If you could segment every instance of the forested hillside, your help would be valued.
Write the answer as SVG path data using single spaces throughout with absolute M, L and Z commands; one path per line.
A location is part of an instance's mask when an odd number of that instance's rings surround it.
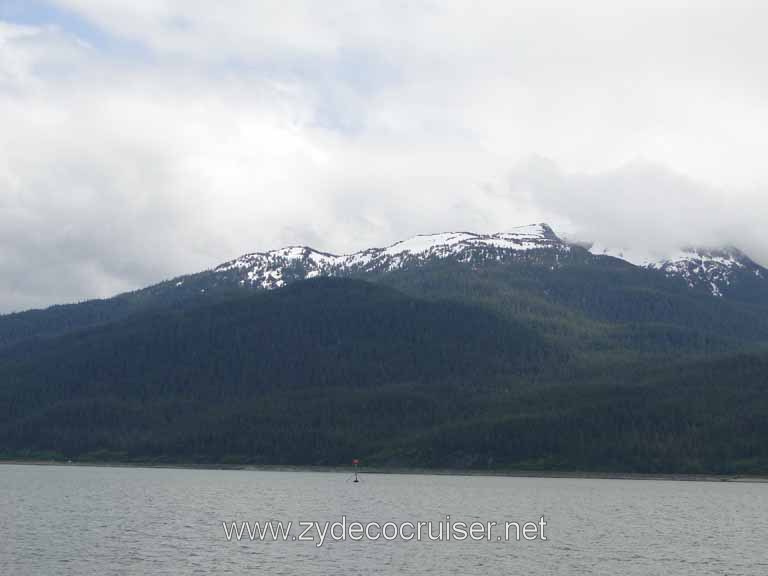
M 372 277 L 373 283 L 347 279 L 308 279 L 271 292 L 223 292 L 215 299 L 196 299 L 193 305 L 149 306 L 89 327 L 24 339 L 0 349 L 0 452 L 6 457 L 44 457 L 138 461 L 285 464 L 345 464 L 354 456 L 377 465 L 666 472 L 768 472 L 768 364 L 766 311 L 757 306 L 728 302 L 691 290 L 670 279 L 605 257 L 601 266 L 574 259 L 557 267 L 541 266 L 541 261 L 488 263 L 473 267 L 449 260 Z

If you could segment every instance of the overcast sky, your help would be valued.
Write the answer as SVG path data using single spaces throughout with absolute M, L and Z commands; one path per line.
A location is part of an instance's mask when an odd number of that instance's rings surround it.
M 390 243 L 413 234 L 459 229 L 487 232 L 548 220 L 559 233 L 620 248 L 668 250 L 680 244 L 735 244 L 768 264 L 768 2 L 761 0 L 402 1 L 331 0 L 0 0 L 0 312 L 110 295 L 211 266 L 242 253 L 301 243 L 337 253 Z

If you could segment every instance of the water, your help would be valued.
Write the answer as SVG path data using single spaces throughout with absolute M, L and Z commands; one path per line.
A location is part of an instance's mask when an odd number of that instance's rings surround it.
M 234 471 L 4 465 L 0 467 L 0 573 L 18 576 L 132 574 L 336 574 L 425 575 L 506 573 L 540 575 L 768 575 L 768 484 L 572 479 L 394 475 L 364 475 L 360 484 L 351 483 L 346 473 Z M 222 521 L 339 521 L 344 514 L 348 522 L 429 521 L 437 522 L 450 515 L 453 522 L 537 521 L 544 515 L 546 541 L 396 541 L 323 542 L 248 541 L 227 541 Z

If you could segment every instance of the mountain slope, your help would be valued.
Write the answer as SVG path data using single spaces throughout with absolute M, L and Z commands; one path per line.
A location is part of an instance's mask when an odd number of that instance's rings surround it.
M 574 357 L 531 324 L 513 321 L 484 307 L 415 298 L 383 286 L 346 279 L 315 279 L 240 299 L 179 310 L 139 314 L 126 320 L 50 339 L 44 345 L 20 344 L 0 352 L 0 456 L 137 461 L 340 465 L 360 456 L 367 464 L 495 469 L 566 469 L 643 472 L 768 473 L 768 355 L 764 351 L 682 362 L 673 353 L 655 363 L 626 361 L 599 354 L 586 359 Z
M 459 421 L 447 420 L 427 434 L 412 436 L 393 446 L 382 447 L 373 459 L 400 464 L 442 467 L 516 468 L 540 470 L 591 470 L 613 472 L 728 474 L 768 474 L 768 376 L 768 352 L 740 354 L 710 360 L 667 365 L 627 367 L 603 377 L 592 377 L 582 386 L 556 386 L 536 389 L 528 388 L 497 397 L 493 407 L 487 407 L 481 414 Z
M 451 261 L 435 262 L 389 274 L 378 280 L 413 296 L 475 303 L 509 318 L 529 322 L 549 337 L 561 342 L 567 349 L 591 354 L 599 350 L 625 355 L 661 354 L 709 354 L 748 348 L 768 340 L 768 309 L 712 296 L 705 291 L 690 290 L 680 281 L 669 279 L 658 271 L 648 271 L 611 258 L 591 258 L 575 247 L 568 255 L 559 259 L 557 266 L 543 266 L 538 263 L 493 262 L 474 267 Z
M 200 434 L 220 433 L 228 418 L 248 405 L 271 425 L 277 417 L 283 425 L 302 426 L 286 407 L 270 413 L 271 402 L 305 403 L 301 398 L 336 394 L 365 396 L 370 389 L 401 390 L 406 398 L 435 386 L 457 388 L 466 392 L 535 377 L 560 356 L 555 348 L 533 329 L 473 307 L 456 303 L 420 301 L 386 287 L 350 280 L 321 279 L 299 283 L 284 290 L 182 311 L 138 315 L 128 320 L 48 340 L 43 348 L 36 343 L 20 344 L 0 352 L 0 446 L 5 454 L 51 451 L 76 458 L 101 449 L 142 458 L 155 453 L 171 458 L 189 457 L 195 452 L 189 444 Z M 312 447 L 293 447 L 297 459 L 312 461 Z M 215 460 L 226 446 L 216 444 L 203 457 Z M 214 429 L 207 428 L 206 419 L 215 419 Z M 312 403 L 300 406 L 311 411 Z

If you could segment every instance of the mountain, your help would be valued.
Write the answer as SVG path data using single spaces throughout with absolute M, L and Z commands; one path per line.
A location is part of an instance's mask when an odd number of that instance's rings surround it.
M 258 289 L 273 289 L 282 287 L 294 281 L 318 277 L 346 277 L 376 279 L 385 274 L 418 267 L 441 260 L 450 260 L 472 266 L 490 262 L 537 262 L 542 265 L 557 267 L 575 251 L 579 259 L 588 259 L 589 255 L 614 257 L 644 269 L 661 271 L 667 278 L 683 280 L 689 288 L 706 291 L 715 296 L 768 305 L 768 271 L 735 248 L 711 249 L 684 249 L 664 258 L 657 258 L 603 248 L 595 244 L 586 252 L 580 247 L 560 239 L 548 225 L 543 223 L 510 229 L 506 233 L 484 234 L 453 232 L 416 236 L 384 248 L 373 248 L 350 254 L 338 255 L 321 252 L 305 246 L 294 246 L 266 252 L 247 254 L 202 273 L 181 277 L 163 285 L 164 289 L 185 292 L 191 289 L 200 293 L 225 288 L 242 287 Z
M 616 348 L 595 346 L 606 337 L 604 324 L 595 324 L 573 312 L 554 334 L 510 308 L 414 297 L 389 287 L 357 280 L 317 278 L 227 301 L 149 313 L 37 342 L 28 342 L 0 351 L 0 457 L 236 464 L 342 465 L 359 456 L 370 465 L 508 469 L 585 470 L 640 472 L 768 473 L 768 429 L 764 415 L 768 407 L 768 354 L 763 350 L 730 353 L 706 359 L 680 356 L 680 342 L 654 350 L 652 363 L 627 354 L 635 345 L 619 337 Z
M 764 270 L 738 251 L 686 251 L 674 258 L 627 261 L 595 246 L 588 248 L 563 241 L 546 225 L 533 225 L 498 234 L 451 233 L 420 236 L 387 247 L 338 256 L 298 247 L 247 255 L 211 269 L 110 298 L 0 317 L 0 458 L 48 457 L 87 460 L 286 464 L 343 464 L 353 456 L 384 466 L 439 466 L 487 469 L 525 468 L 663 472 L 768 473 L 768 432 L 764 416 L 768 407 L 768 310 Z
M 490 392 L 494 383 L 538 372 L 556 350 L 531 328 L 503 319 L 493 313 L 462 304 L 415 299 L 390 288 L 353 280 L 315 279 L 275 291 L 208 306 L 137 317 L 47 341 L 44 347 L 31 342 L 0 354 L 0 451 L 57 452 L 76 457 L 101 451 L 133 457 L 200 458 L 213 461 L 234 454 L 268 462 L 341 462 L 348 446 L 392 430 L 394 418 L 415 420 L 422 426 L 432 404 L 429 390 L 468 390 L 482 383 Z M 353 399 L 343 410 L 326 408 Z M 350 425 L 360 429 L 358 434 L 346 436 Z
M 640 267 L 663 272 L 668 278 L 680 278 L 691 288 L 708 290 L 713 296 L 732 298 L 746 301 L 765 302 L 768 276 L 768 270 L 756 263 L 738 249 L 730 247 L 718 249 L 692 248 L 681 249 L 677 253 L 660 258 L 630 251 L 621 251 L 613 250 L 594 244 L 590 249 L 593 254 L 610 256 L 622 259 Z
M 173 285 L 180 289 L 189 281 L 201 290 L 230 285 L 269 289 L 279 288 L 293 281 L 321 276 L 342 277 L 363 277 L 401 270 L 437 260 L 449 259 L 470 264 L 496 260 L 532 260 L 545 254 L 554 255 L 555 266 L 559 256 L 567 254 L 576 247 L 559 238 L 546 223 L 512 228 L 509 232 L 488 235 L 460 232 L 420 235 L 384 248 L 374 248 L 351 254 L 341 255 L 319 252 L 307 246 L 295 246 L 267 252 L 247 254 L 200 274 L 177 279 Z M 594 245 L 590 250 L 591 254 L 611 256 L 650 270 L 661 270 L 668 278 L 681 278 L 691 288 L 706 288 L 712 295 L 766 301 L 768 271 L 734 248 L 714 250 L 689 248 L 661 259 L 606 249 Z
M 420 235 L 384 248 L 373 248 L 347 255 L 336 255 L 317 251 L 307 246 L 294 246 L 268 252 L 247 254 L 202 273 L 179 278 L 171 283 L 180 290 L 191 282 L 199 291 L 222 286 L 242 286 L 265 289 L 280 288 L 293 281 L 317 277 L 368 277 L 422 265 L 427 262 L 449 259 L 469 264 L 491 260 L 521 259 L 545 252 L 556 254 L 568 253 L 570 246 L 558 238 L 548 225 L 540 224 L 515 228 L 508 232 L 488 235 L 460 232 Z
M 735 249 L 682 251 L 676 255 L 662 259 L 593 246 L 589 249 L 564 241 L 546 224 L 535 224 L 496 234 L 481 234 L 454 232 L 417 236 L 384 248 L 372 248 L 346 255 L 335 255 L 300 246 L 244 255 L 205 271 L 176 278 L 133 292 L 106 299 L 0 316 L 0 348 L 32 338 L 48 337 L 129 317 L 142 311 L 203 305 L 223 299 L 242 296 L 252 291 L 277 289 L 297 281 L 320 277 L 339 277 L 388 282 L 401 273 L 444 262 L 456 263 L 469 270 L 482 270 L 498 265 L 541 272 L 547 270 L 556 272 L 553 276 L 559 280 L 580 270 L 581 287 L 589 286 L 588 275 L 597 278 L 610 268 L 620 275 L 633 277 L 635 283 L 674 293 L 678 290 L 675 282 L 690 289 L 693 294 L 706 294 L 760 306 L 768 306 L 768 271 Z M 562 294 L 562 286 L 556 283 L 548 288 L 541 283 L 539 297 L 551 298 Z M 642 269 L 639 274 L 626 271 L 628 266 Z M 621 261 L 614 264 L 605 263 L 606 257 Z M 592 299 L 594 295 L 582 294 L 581 298 Z M 660 282 L 659 275 L 671 281 Z
M 768 276 L 765 269 L 757 264 L 737 249 L 731 248 L 720 250 L 698 250 L 690 249 L 681 253 L 674 258 L 666 260 L 653 266 L 671 277 L 680 277 L 691 287 L 702 286 L 709 289 L 714 296 L 734 298 L 759 302 L 765 302 L 766 280 Z

